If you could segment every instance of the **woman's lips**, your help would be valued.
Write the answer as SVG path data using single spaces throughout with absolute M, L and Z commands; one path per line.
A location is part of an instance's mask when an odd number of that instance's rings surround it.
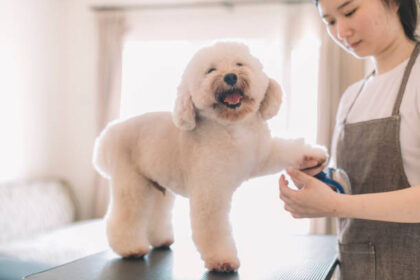
M 355 49 L 356 48 L 360 45 L 361 41 L 356 41 L 358 42 L 352 43 L 349 44 L 350 48 Z

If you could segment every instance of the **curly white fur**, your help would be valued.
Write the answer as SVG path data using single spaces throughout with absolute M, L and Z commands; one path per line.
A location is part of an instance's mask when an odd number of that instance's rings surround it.
M 233 42 L 220 42 L 197 52 L 188 65 L 182 78 L 173 114 L 166 112 L 151 113 L 109 124 L 95 142 L 94 163 L 98 171 L 111 181 L 112 197 L 107 217 L 107 234 L 110 246 L 121 256 L 142 256 L 148 253 L 150 245 L 157 247 L 170 245 L 174 242 L 171 221 L 171 210 L 174 198 L 174 193 L 189 197 L 193 239 L 208 269 L 220 271 L 234 271 L 240 266 L 228 218 L 232 195 L 242 182 L 252 177 L 278 172 L 286 167 L 300 165 L 307 157 L 323 162 L 328 157 L 324 148 L 309 145 L 300 140 L 288 140 L 271 137 L 266 120 L 276 115 L 280 107 L 282 91 L 279 85 L 265 74 L 259 61 L 251 55 L 245 45 Z

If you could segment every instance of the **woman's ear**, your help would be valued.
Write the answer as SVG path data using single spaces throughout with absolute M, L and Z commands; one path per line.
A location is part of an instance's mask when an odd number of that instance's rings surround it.
M 275 80 L 271 79 L 269 79 L 269 84 L 263 100 L 262 101 L 260 105 L 260 109 L 259 110 L 263 119 L 267 120 L 275 116 L 278 112 L 279 111 L 282 100 L 282 90 L 280 86 Z
M 174 123 L 179 129 L 184 130 L 193 130 L 196 125 L 196 115 L 194 107 L 192 100 L 191 95 L 187 87 L 182 84 L 178 88 L 178 92 L 172 117 Z

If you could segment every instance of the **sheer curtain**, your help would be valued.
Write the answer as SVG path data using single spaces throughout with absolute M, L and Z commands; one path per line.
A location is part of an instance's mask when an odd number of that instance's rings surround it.
M 106 11 L 96 13 L 97 20 L 98 48 L 98 79 L 97 108 L 97 135 L 105 127 L 107 123 L 119 117 L 121 90 L 122 51 L 123 48 L 124 36 L 127 30 L 125 16 L 124 12 Z M 109 191 L 108 182 L 97 174 L 95 180 L 95 199 L 93 212 L 97 218 L 103 216 L 107 208 L 109 197 Z

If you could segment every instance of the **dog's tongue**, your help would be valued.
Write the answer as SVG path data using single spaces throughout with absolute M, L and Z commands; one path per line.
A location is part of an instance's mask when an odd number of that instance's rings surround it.
M 239 103 L 241 101 L 242 97 L 240 93 L 236 92 L 235 92 L 231 94 L 229 94 L 225 97 L 224 102 L 226 102 L 226 103 L 234 105 Z

